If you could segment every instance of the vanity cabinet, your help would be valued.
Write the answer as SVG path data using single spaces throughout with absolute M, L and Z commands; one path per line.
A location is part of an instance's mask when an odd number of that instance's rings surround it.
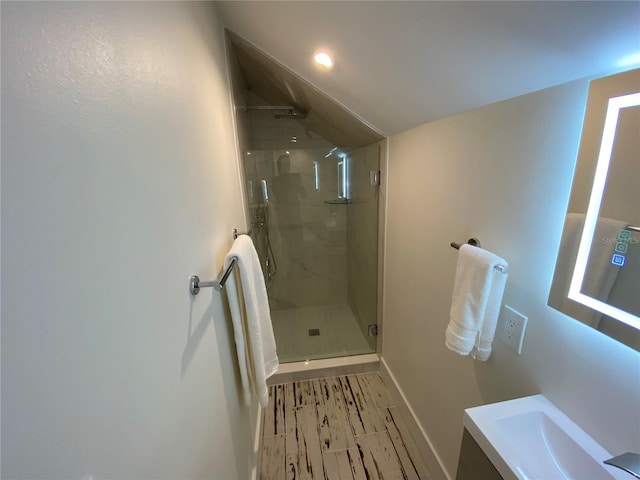
M 503 478 L 465 427 L 463 434 L 457 471 L 456 480 L 503 480 Z

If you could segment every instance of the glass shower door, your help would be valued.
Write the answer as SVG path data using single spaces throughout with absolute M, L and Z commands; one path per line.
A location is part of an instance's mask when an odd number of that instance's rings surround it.
M 374 352 L 377 302 L 378 187 L 370 181 L 371 173 L 379 170 L 379 146 L 376 144 L 345 154 L 332 147 L 283 150 L 266 150 L 245 152 L 244 165 L 253 231 L 253 239 L 260 258 L 267 287 L 278 351 L 281 362 L 308 360 Z
M 378 253 L 380 157 L 380 148 L 377 143 L 349 153 L 349 169 L 350 203 L 347 209 L 347 276 L 348 302 L 361 330 L 365 335 L 371 350 L 375 352 L 376 346 L 378 293 Z

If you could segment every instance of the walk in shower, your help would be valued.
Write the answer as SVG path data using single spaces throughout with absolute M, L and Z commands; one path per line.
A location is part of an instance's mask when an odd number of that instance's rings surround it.
M 235 94 L 237 124 L 242 152 L 242 163 L 252 238 L 259 255 L 267 288 L 278 353 L 281 363 L 371 353 L 376 351 L 378 296 L 378 233 L 381 136 L 333 103 L 265 55 L 230 33 L 230 58 Z

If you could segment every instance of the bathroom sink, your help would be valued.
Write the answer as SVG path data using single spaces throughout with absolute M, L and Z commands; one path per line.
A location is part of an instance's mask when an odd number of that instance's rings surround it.
M 533 396 L 467 409 L 464 416 L 464 425 L 505 480 L 514 479 L 528 480 L 575 479 L 583 480 L 628 479 L 634 478 L 623 471 L 601 463 L 612 456 L 542 395 Z
M 521 466 L 519 467 L 525 478 L 612 478 L 600 464 L 581 446 L 542 411 L 534 411 L 494 420 L 499 432 L 517 445 L 527 445 L 527 451 L 525 455 L 520 455 Z

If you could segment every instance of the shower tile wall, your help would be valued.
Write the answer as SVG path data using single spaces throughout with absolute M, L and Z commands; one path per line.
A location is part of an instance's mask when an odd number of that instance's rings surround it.
M 267 283 L 272 310 L 299 307 L 342 304 L 347 303 L 347 205 L 333 205 L 324 202 L 337 199 L 337 157 L 325 158 L 327 149 L 289 150 L 290 168 L 288 172 L 278 162 L 279 156 L 286 155 L 285 151 L 255 151 L 245 155 L 245 170 L 252 216 L 266 206 L 267 225 L 257 229 L 254 240 L 261 258 L 266 258 L 265 254 L 268 249 L 267 232 L 273 255 L 271 271 L 277 266 L 277 273 Z M 263 189 L 263 179 L 266 183 L 266 200 Z M 317 182 L 315 171 L 316 167 L 318 174 Z

